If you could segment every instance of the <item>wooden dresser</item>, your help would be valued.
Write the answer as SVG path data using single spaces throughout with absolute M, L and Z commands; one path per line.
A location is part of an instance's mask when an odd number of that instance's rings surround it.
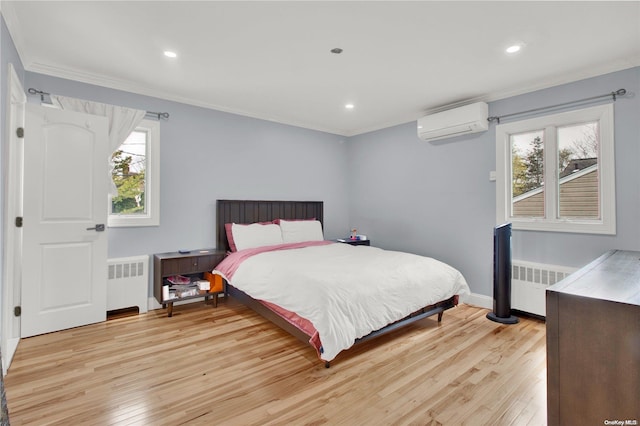
M 546 292 L 547 372 L 547 411 L 548 425 L 600 425 L 607 424 L 638 425 L 640 421 L 640 252 L 615 250 L 608 252 L 560 282 L 548 288 Z

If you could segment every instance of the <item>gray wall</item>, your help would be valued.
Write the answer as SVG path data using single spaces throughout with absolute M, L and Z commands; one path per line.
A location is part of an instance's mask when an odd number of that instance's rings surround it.
M 31 87 L 57 94 L 154 111 L 170 112 L 170 119 L 161 121 L 161 152 L 160 227 L 109 228 L 109 258 L 178 250 L 182 248 L 192 249 L 215 246 L 215 203 L 217 199 L 232 198 L 246 199 L 321 200 L 325 202 L 325 234 L 327 238 L 336 238 L 348 232 L 347 189 L 347 145 L 344 138 L 334 135 L 129 93 L 27 72 L 25 89 Z
M 416 136 L 416 122 L 402 125 L 354 137 L 349 141 L 350 195 L 350 224 L 371 238 L 375 245 L 388 249 L 407 251 L 436 258 L 450 264 L 460 270 L 467 279 L 473 291 L 489 295 L 486 285 L 490 274 L 492 226 L 495 221 L 495 184 L 489 181 L 489 171 L 494 169 L 493 142 L 487 134 L 474 135 L 465 139 L 451 138 L 435 144 L 422 141 Z
M 489 181 L 489 172 L 495 169 L 495 125 L 491 125 L 488 132 L 431 143 L 422 141 L 416 137 L 416 122 L 406 124 L 349 138 L 349 199 L 350 225 L 370 236 L 375 244 L 385 248 L 409 251 L 441 259 L 458 268 L 466 277 L 474 293 L 492 296 L 492 230 L 496 220 L 496 184 Z M 513 255 L 515 259 L 576 267 L 584 265 L 605 251 L 614 248 L 640 250 L 640 97 L 640 68 L 635 68 L 490 103 L 490 115 L 498 115 L 552 105 L 612 92 L 624 87 L 630 94 L 615 103 L 615 134 L 617 221 L 617 236 L 520 231 L 513 231 Z

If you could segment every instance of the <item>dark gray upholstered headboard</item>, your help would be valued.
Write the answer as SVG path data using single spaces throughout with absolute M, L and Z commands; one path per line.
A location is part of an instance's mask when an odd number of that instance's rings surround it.
M 217 219 L 216 230 L 217 234 L 216 247 L 219 249 L 229 250 L 229 245 L 226 236 L 225 227 L 225 223 L 238 223 L 247 224 L 257 222 L 264 222 L 276 219 L 309 219 L 314 218 L 323 223 L 323 201 L 267 201 L 245 200 L 217 200 Z

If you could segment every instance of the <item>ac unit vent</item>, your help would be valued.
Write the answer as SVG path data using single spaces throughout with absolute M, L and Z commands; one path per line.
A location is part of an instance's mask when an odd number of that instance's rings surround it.
M 488 129 L 488 105 L 483 102 L 476 103 L 444 111 L 426 116 L 418 120 L 418 137 L 423 140 L 429 141 L 433 141 L 446 138 L 485 131 Z

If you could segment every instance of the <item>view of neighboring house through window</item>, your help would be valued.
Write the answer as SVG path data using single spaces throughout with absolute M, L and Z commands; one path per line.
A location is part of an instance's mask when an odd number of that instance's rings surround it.
M 613 105 L 605 105 L 498 125 L 496 129 L 497 145 L 497 223 L 512 222 L 515 229 L 521 229 L 568 232 L 615 233 L 615 198 L 613 132 Z
M 559 173 L 558 180 L 559 184 L 558 197 L 559 208 L 558 217 L 563 218 L 579 218 L 600 219 L 598 166 L 599 148 L 598 122 L 591 122 L 570 126 L 560 127 L 557 132 L 559 165 Z
M 113 167 L 112 178 L 118 191 L 117 195 L 110 196 L 110 203 L 109 226 L 153 226 L 159 224 L 158 212 L 159 206 L 158 198 L 159 190 L 159 123 L 144 119 L 141 124 L 134 130 L 120 147 L 112 154 L 111 161 Z
M 544 217 L 544 131 L 535 131 L 522 134 L 509 135 L 512 153 L 511 179 L 512 183 L 512 217 Z
M 600 219 L 599 205 L 598 161 L 599 151 L 598 122 L 591 122 L 557 128 L 557 157 L 558 161 L 557 174 L 558 218 L 583 218 Z M 545 217 L 544 190 L 544 130 L 510 135 L 512 154 L 512 217 Z

